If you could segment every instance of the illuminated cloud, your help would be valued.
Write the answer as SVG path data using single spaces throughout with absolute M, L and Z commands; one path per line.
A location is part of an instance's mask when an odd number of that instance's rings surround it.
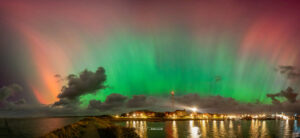
M 93 72 L 86 70 L 85 70 L 82 72 L 77 76 L 72 74 L 67 77 L 67 82 L 68 82 L 66 86 L 63 86 L 62 91 L 58 96 L 58 98 L 62 99 L 63 98 L 71 99 L 75 99 L 85 94 L 93 93 L 97 92 L 97 90 L 103 89 L 107 86 L 104 85 L 105 80 L 106 82 L 106 77 L 104 68 L 100 67 L 95 71 L 97 72 Z
M 65 81 L 67 81 L 67 85 L 62 88 L 61 92 L 58 96 L 59 100 L 55 102 L 52 106 L 53 108 L 57 107 L 68 108 L 78 108 L 80 104 L 79 98 L 84 95 L 86 94 L 95 93 L 101 89 L 103 89 L 107 87 L 103 84 L 106 80 L 106 76 L 104 68 L 100 67 L 94 72 L 87 70 L 85 70 L 78 75 L 74 75 L 74 74 L 69 75 Z M 58 77 L 61 78 L 61 76 Z M 57 74 L 56 77 L 58 76 Z

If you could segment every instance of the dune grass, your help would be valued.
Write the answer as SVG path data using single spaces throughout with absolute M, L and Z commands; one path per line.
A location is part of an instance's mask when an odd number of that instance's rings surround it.
M 107 119 L 101 119 L 94 117 L 90 117 L 83 119 L 75 123 L 53 131 L 41 137 L 44 138 L 86 138 L 84 137 L 91 138 L 97 137 L 106 138 L 137 138 L 139 137 L 135 132 L 133 128 L 128 128 L 121 126 L 115 125 Z

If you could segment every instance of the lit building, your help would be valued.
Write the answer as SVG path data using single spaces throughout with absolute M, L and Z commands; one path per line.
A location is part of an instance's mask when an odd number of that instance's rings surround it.
M 177 117 L 175 112 L 165 112 L 165 117 L 168 118 L 176 118 Z
M 213 119 L 224 119 L 225 117 L 225 115 L 223 114 L 213 114 Z
M 208 113 L 203 113 L 202 115 L 202 119 L 211 119 L 212 118 L 212 114 Z
M 136 118 L 144 118 L 155 117 L 155 112 L 146 110 L 136 110 L 138 111 L 129 112 L 131 113 L 127 114 L 127 117 Z
M 177 117 L 183 117 L 187 115 L 188 115 L 188 114 L 185 109 L 183 110 L 176 110 L 175 113 Z

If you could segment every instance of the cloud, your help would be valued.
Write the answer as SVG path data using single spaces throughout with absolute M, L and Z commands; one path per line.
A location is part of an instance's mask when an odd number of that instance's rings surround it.
M 285 90 L 283 90 L 277 93 L 273 94 L 267 94 L 267 97 L 271 98 L 273 104 L 280 104 L 280 100 L 279 100 L 276 98 L 282 97 L 286 98 L 288 101 L 289 102 L 293 103 L 296 102 L 298 94 L 299 93 L 294 92 L 294 90 L 295 88 L 297 92 L 299 90 L 300 78 L 300 70 L 296 68 L 298 67 L 292 66 L 279 66 L 277 70 L 282 74 L 286 75 L 286 76 L 289 81 L 291 87 L 289 87 Z
M 59 79 L 63 77 L 59 74 L 55 74 L 54 77 Z
M 152 97 L 147 97 L 144 95 L 135 95 L 131 98 L 133 99 L 128 100 L 127 104 L 126 104 L 128 108 L 143 108 L 148 107 L 152 105 L 156 105 L 155 104 L 158 100 L 156 98 Z
M 298 95 L 298 93 L 295 93 L 293 89 L 290 87 L 289 87 L 285 90 L 283 90 L 278 93 L 272 94 L 267 94 L 267 97 L 270 97 L 272 99 L 272 103 L 274 104 L 278 104 L 281 102 L 277 99 L 275 98 L 278 97 L 285 97 L 288 101 L 292 103 L 296 102 L 296 99 Z
M 202 97 L 197 94 L 186 94 L 188 95 L 178 96 L 174 97 L 176 106 L 178 106 L 185 109 L 187 108 L 196 107 L 202 110 L 200 111 L 203 112 L 218 112 L 222 113 L 231 112 L 238 112 L 242 110 L 245 111 L 247 110 L 242 108 L 244 108 L 244 104 L 242 104 L 232 98 L 228 98 L 220 96 L 212 96 Z
M 140 109 L 147 109 L 155 111 L 171 111 L 177 109 L 188 109 L 192 107 L 198 107 L 199 112 L 222 113 L 245 113 L 268 112 L 293 112 L 300 113 L 300 102 L 297 98 L 297 95 L 291 87 L 274 94 L 266 95 L 272 99 L 272 105 L 262 104 L 258 102 L 256 103 L 242 103 L 234 99 L 221 96 L 206 96 L 204 97 L 197 94 L 188 94 L 174 97 L 174 101 L 172 101 L 170 97 L 157 97 L 142 95 L 135 95 L 131 98 L 117 93 L 110 94 L 105 101 L 93 100 L 89 101 L 89 104 L 87 108 L 80 107 L 79 97 L 86 94 L 92 93 L 108 87 L 104 85 L 106 78 L 105 71 L 101 66 L 94 72 L 85 70 L 77 76 L 72 74 L 67 77 L 67 85 L 63 87 L 61 92 L 58 96 L 59 100 L 51 105 L 34 105 L 26 103 L 22 97 L 15 98 L 15 95 L 17 95 L 22 91 L 22 87 L 16 84 L 11 85 L 0 88 L 0 107 L 4 105 L 10 108 L 1 108 L 0 113 L 5 111 L 22 112 L 28 115 L 33 114 L 42 116 L 57 115 L 94 115 L 108 113 L 120 113 Z M 294 67 L 281 67 L 281 73 L 287 73 L 294 69 Z M 281 102 L 276 98 L 283 97 L 287 99 L 287 101 Z M 60 74 L 55 77 L 61 78 Z M 174 108 L 171 108 L 172 106 L 174 102 Z M 10 113 L 5 115 L 11 115 Z
M 87 108 L 94 109 L 101 109 L 102 105 L 102 102 L 98 100 L 91 100 L 89 103 L 89 107 Z
M 96 100 L 90 100 L 88 108 L 84 108 L 80 107 L 81 101 L 80 103 L 79 97 L 83 95 L 96 92 L 98 90 L 106 88 L 104 85 L 106 78 L 105 72 L 103 68 L 99 67 L 96 72 L 85 70 L 77 76 L 72 74 L 67 77 L 67 85 L 63 87 L 62 91 L 58 96 L 59 100 L 51 105 L 46 105 L 34 104 L 26 103 L 24 99 L 20 98 L 17 100 L 10 100 L 14 95 L 18 95 L 22 91 L 22 87 L 18 85 L 14 84 L 9 86 L 6 86 L 0 89 L 0 98 L 1 102 L 0 106 L 4 105 L 5 100 L 5 106 L 10 108 L 0 108 L 1 116 L 21 116 L 19 115 L 28 116 L 55 116 L 78 115 L 95 115 L 103 113 L 119 112 L 124 111 L 132 110 L 135 108 L 152 108 L 154 104 L 156 107 L 160 107 L 153 103 L 157 100 L 161 102 L 165 100 L 159 100 L 153 97 L 147 97 L 143 95 L 137 95 L 130 99 L 123 95 L 115 93 L 109 95 L 104 102 Z M 59 78 L 57 79 L 63 78 L 59 75 L 55 75 L 54 77 Z
M 58 98 L 62 99 L 63 98 L 71 99 L 75 99 L 85 94 L 94 93 L 98 90 L 106 88 L 106 87 L 104 84 L 105 80 L 106 82 L 106 77 L 104 68 L 100 67 L 95 71 L 97 72 L 93 72 L 86 70 L 85 70 L 79 74 L 79 76 L 72 74 L 67 77 L 68 84 L 67 85 L 63 87 L 61 92 L 58 96 Z
M 7 100 L 9 97 L 17 93 L 20 93 L 23 89 L 20 85 L 16 84 L 12 84 L 8 86 L 2 86 L 4 87 L 0 88 L 0 102 L 3 101 Z
M 26 102 L 25 99 L 21 98 L 19 95 L 22 93 L 23 89 L 20 85 L 16 84 L 10 84 L 12 85 L 4 86 L 1 88 L 0 89 L 0 108 L 12 108 L 12 106 L 23 104 Z
M 283 112 L 300 113 L 300 101 L 295 99 L 295 94 L 292 90 L 291 88 L 286 89 L 288 90 L 282 91 L 280 95 L 290 100 L 286 101 L 285 101 L 278 104 L 262 104 L 258 102 L 254 103 L 242 103 L 232 98 L 230 98 L 219 96 L 208 96 L 202 97 L 197 94 L 189 94 L 181 96 L 175 96 L 175 107 L 178 108 L 183 109 L 187 109 L 191 107 L 196 107 L 198 108 L 200 112 L 204 112 L 229 113 L 253 113 L 268 112 L 272 113 L 279 112 Z
M 77 99 L 68 99 L 64 98 L 62 99 L 61 99 L 50 106 L 50 107 L 55 108 L 59 108 L 72 109 L 76 109 L 80 108 L 80 106 L 81 102 Z
M 286 74 L 287 78 L 291 80 L 298 79 L 300 78 L 300 71 L 294 66 L 279 66 L 279 67 L 278 69 L 281 74 Z
M 120 94 L 112 94 L 107 97 L 106 102 L 102 102 L 98 100 L 91 100 L 89 104 L 89 110 L 95 111 L 93 110 L 101 111 L 97 113 L 119 113 L 126 112 L 138 109 L 146 109 L 156 111 L 171 111 L 179 109 L 184 109 L 188 110 L 193 107 L 197 107 L 199 109 L 198 112 L 219 113 L 255 113 L 268 112 L 272 113 L 279 112 L 287 112 L 300 113 L 300 101 L 294 101 L 293 103 L 289 101 L 283 102 L 279 104 L 263 104 L 258 102 L 254 103 L 242 103 L 234 99 L 220 96 L 207 96 L 203 97 L 197 94 L 188 94 L 180 96 L 174 96 L 174 108 L 171 108 L 173 103 L 169 97 L 154 97 L 142 95 L 136 95 L 131 98 L 127 100 L 127 97 Z
M 279 104 L 271 104 L 251 103 L 242 103 L 230 98 L 219 96 L 206 96 L 204 97 L 197 94 L 188 94 L 174 97 L 174 108 L 172 108 L 172 102 L 170 97 L 156 97 L 141 95 L 137 95 L 130 98 L 120 94 L 112 93 L 114 94 L 110 94 L 104 102 L 97 100 L 90 100 L 88 107 L 80 107 L 80 102 L 77 100 L 64 99 L 57 102 L 57 106 L 54 107 L 50 106 L 44 105 L 22 104 L 9 109 L 0 110 L 0 116 L 52 116 L 85 115 L 98 115 L 103 114 L 122 113 L 131 111 L 141 109 L 164 112 L 165 111 L 173 111 L 177 109 L 184 109 L 188 110 L 192 107 L 196 107 L 199 109 L 198 112 L 211 113 L 257 113 L 268 112 L 272 113 L 279 112 L 283 112 L 300 113 L 300 101 L 298 100 L 292 103 L 288 101 L 282 102 Z M 132 104 L 141 104 L 138 106 L 128 106 Z
M 271 94 L 267 94 L 266 96 L 272 99 L 272 104 L 280 104 L 280 102 L 277 98 L 276 100 L 277 95 Z
M 63 82 L 67 80 L 67 79 L 63 77 L 59 74 L 55 74 L 54 76 L 57 80 L 57 82 Z
M 163 98 L 148 96 L 148 97 L 144 95 L 135 95 L 131 98 L 129 98 L 120 94 L 112 93 L 114 94 L 110 94 L 104 102 L 102 102 L 98 100 L 91 100 L 89 103 L 89 109 L 96 109 L 100 111 L 116 111 L 116 109 L 124 111 L 131 111 L 137 109 L 152 109 L 156 111 L 160 110 L 161 111 L 167 110 L 170 107 L 168 103 L 166 102 L 167 100 Z
M 108 96 L 107 97 L 105 101 L 105 102 L 101 103 L 103 102 L 96 100 L 91 100 L 89 104 L 89 108 L 92 109 L 97 109 L 103 111 L 111 110 L 114 109 L 118 108 L 122 108 L 125 103 L 127 99 L 127 97 L 120 94 L 113 93 Z
M 228 98 L 220 96 L 214 96 L 202 97 L 197 94 L 189 94 L 181 96 L 174 96 L 174 102 L 171 101 L 170 97 L 156 97 L 141 95 L 135 95 L 130 99 L 127 100 L 127 97 L 120 94 L 112 94 L 107 97 L 106 101 L 102 103 L 101 101 L 95 100 L 91 100 L 89 104 L 89 109 L 96 109 L 100 111 L 104 111 L 109 112 L 118 110 L 119 112 L 124 111 L 130 111 L 138 109 L 145 109 L 157 111 L 170 111 L 178 109 L 185 109 L 189 110 L 191 107 L 195 107 L 199 108 L 201 112 L 217 112 L 222 113 L 241 112 L 239 113 L 246 112 L 257 112 L 257 110 L 262 104 L 256 103 L 258 104 L 248 104 L 240 103 L 232 98 Z M 258 111 L 265 111 L 264 107 Z M 171 108 L 173 102 L 174 104 L 174 108 Z
M 104 68 L 100 67 L 95 71 L 97 72 L 88 71 L 90 70 L 85 70 L 82 72 L 77 76 L 73 74 L 70 75 L 66 78 L 67 84 L 66 86 L 63 86 L 61 93 L 57 96 L 59 99 L 59 101 L 57 101 L 53 104 L 52 105 L 53 108 L 57 107 L 62 108 L 79 108 L 80 103 L 79 98 L 80 96 L 91 93 L 95 93 L 98 90 L 106 88 L 104 84 L 105 80 L 106 82 L 106 77 Z M 61 79 L 61 75 L 56 74 L 55 77 Z

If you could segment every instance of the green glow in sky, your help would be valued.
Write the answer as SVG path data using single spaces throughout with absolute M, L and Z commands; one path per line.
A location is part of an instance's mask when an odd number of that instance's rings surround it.
M 178 31 L 174 32 L 152 34 L 125 32 L 111 35 L 107 41 L 94 41 L 88 44 L 87 56 L 80 61 L 75 68 L 81 69 L 86 68 L 95 70 L 98 66 L 102 66 L 106 69 L 108 78 L 107 84 L 111 87 L 96 94 L 82 96 L 81 101 L 85 103 L 92 99 L 97 99 L 104 100 L 106 96 L 112 93 L 119 93 L 128 96 L 143 94 L 146 95 L 167 97 L 172 89 L 177 95 L 181 95 L 191 93 L 196 93 L 203 96 L 212 95 L 219 95 L 227 97 L 231 97 L 239 101 L 246 102 L 252 102 L 259 100 L 262 102 L 267 102 L 265 94 L 272 92 L 278 92 L 287 86 L 284 77 L 274 70 L 276 65 L 268 63 L 266 58 L 253 55 L 247 57 L 239 55 L 239 51 L 238 47 L 230 38 L 225 36 L 221 39 L 210 38 L 210 40 L 198 38 L 196 39 L 187 33 Z M 220 80 L 216 81 L 216 76 L 220 76 Z

